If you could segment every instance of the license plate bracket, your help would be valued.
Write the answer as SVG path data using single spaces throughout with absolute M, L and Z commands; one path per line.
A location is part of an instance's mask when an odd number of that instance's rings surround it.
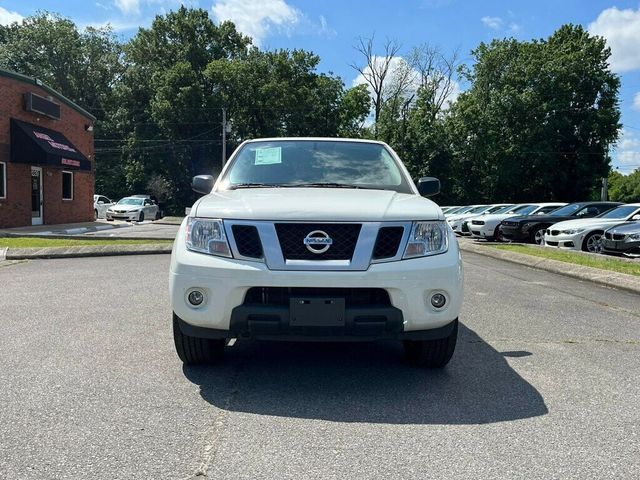
M 290 326 L 319 326 L 328 327 L 345 325 L 345 299 L 332 297 L 299 297 L 295 298 L 290 298 Z

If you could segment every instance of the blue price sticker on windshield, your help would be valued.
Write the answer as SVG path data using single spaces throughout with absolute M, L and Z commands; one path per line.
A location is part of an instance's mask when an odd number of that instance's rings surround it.
M 257 148 L 255 151 L 255 165 L 261 165 L 278 164 L 282 163 L 281 156 L 281 147 L 268 147 L 266 148 Z

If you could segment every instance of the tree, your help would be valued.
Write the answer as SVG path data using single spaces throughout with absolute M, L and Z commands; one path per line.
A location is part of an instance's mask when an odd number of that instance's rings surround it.
M 81 32 L 71 20 L 48 12 L 40 12 L 35 15 L 24 19 L 22 23 L 15 23 L 5 27 L 0 26 L 0 67 L 38 78 L 48 85 L 74 101 L 101 120 L 105 117 L 112 89 L 123 71 L 123 66 L 121 60 L 122 46 L 113 34 L 110 28 L 87 28 Z
M 109 147 L 109 151 L 120 150 L 125 177 L 124 187 L 130 191 L 143 191 L 152 175 L 157 175 L 170 180 L 174 187 L 173 194 L 166 199 L 168 210 L 180 212 L 195 199 L 190 187 L 191 176 L 220 169 L 221 101 L 215 94 L 215 86 L 205 74 L 207 66 L 213 61 L 221 59 L 237 59 L 246 55 L 251 40 L 237 32 L 230 22 L 214 25 L 206 10 L 181 8 L 176 11 L 156 16 L 150 27 L 141 29 L 124 47 L 124 60 L 126 70 L 114 94 L 118 107 L 113 111 L 112 120 L 119 132 L 119 141 Z
M 207 69 L 207 76 L 215 88 L 215 93 L 220 103 L 226 105 L 233 124 L 233 139 L 237 142 L 245 138 L 275 136 L 336 136 L 342 128 L 356 130 L 355 124 L 364 117 L 362 112 L 368 104 L 368 96 L 364 96 L 359 88 L 346 95 L 342 81 L 338 77 L 317 73 L 316 69 L 320 59 L 317 55 L 301 50 L 284 50 L 264 52 L 253 47 L 246 57 L 236 60 L 222 59 L 211 62 Z
M 509 201 L 556 200 L 571 201 L 587 199 L 599 180 L 609 172 L 609 148 L 617 139 L 620 115 L 617 97 L 620 81 L 608 68 L 609 51 L 604 39 L 592 36 L 579 26 L 565 25 L 546 40 L 520 42 L 513 39 L 495 40 L 488 45 L 483 43 L 473 52 L 476 64 L 462 71 L 472 87 L 461 95 L 452 111 L 449 124 L 454 151 L 453 175 L 457 183 L 454 191 L 462 200 Z
M 49 12 L 40 12 L 33 16 L 25 18 L 23 22 L 0 28 L 0 67 L 38 78 L 94 115 L 97 119 L 94 132 L 96 143 L 96 191 L 109 196 L 121 195 L 124 176 L 119 153 L 101 153 L 102 140 L 111 138 L 117 133 L 109 117 L 116 105 L 113 91 L 125 70 L 121 60 L 122 46 L 109 28 L 87 28 L 81 32 L 71 20 Z
M 361 54 L 364 60 L 364 65 L 355 62 L 351 65 L 363 78 L 366 83 L 370 86 L 372 94 L 372 101 L 374 109 L 374 138 L 378 139 L 378 124 L 389 85 L 390 76 L 392 73 L 391 67 L 398 59 L 397 55 L 401 47 L 397 42 L 387 39 L 383 47 L 383 55 L 379 56 L 374 53 L 374 36 L 367 39 L 360 37 L 358 45 L 355 46 L 356 51 Z M 407 78 L 403 76 L 404 77 L 395 82 L 394 93 L 398 98 Z
M 630 174 L 625 176 L 614 170 L 609 173 L 609 200 L 627 203 L 640 202 L 640 169 L 637 169 Z

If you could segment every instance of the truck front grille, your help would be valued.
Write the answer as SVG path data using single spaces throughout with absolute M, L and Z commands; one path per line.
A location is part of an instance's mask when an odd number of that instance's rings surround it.
M 384 227 L 380 228 L 378 234 L 375 245 L 372 258 L 375 260 L 394 257 L 397 253 L 401 241 L 404 233 L 404 228 L 400 226 L 395 226 L 393 227 Z
M 233 225 L 232 230 L 238 251 L 242 256 L 252 258 L 262 258 L 263 252 L 261 241 L 257 228 L 251 225 Z
M 330 223 L 276 223 L 275 227 L 279 243 L 285 260 L 352 260 L 362 224 Z M 326 233 L 332 242 L 329 248 L 324 253 L 315 253 L 310 251 L 303 241 L 310 233 L 319 230 Z

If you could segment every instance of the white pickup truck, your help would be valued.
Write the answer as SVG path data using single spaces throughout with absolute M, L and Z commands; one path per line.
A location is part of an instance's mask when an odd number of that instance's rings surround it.
M 395 339 L 403 341 L 408 361 L 428 367 L 442 367 L 448 363 L 455 349 L 463 290 L 463 269 L 458 244 L 438 205 L 424 197 L 438 193 L 441 185 L 436 178 L 424 177 L 415 186 L 403 164 L 390 146 L 378 141 L 323 138 L 278 138 L 246 141 L 236 149 L 215 183 L 211 175 L 193 177 L 193 190 L 206 194 L 195 203 L 179 229 L 173 249 L 170 270 L 170 288 L 175 346 L 179 357 L 186 364 L 211 363 L 220 359 L 229 338 L 301 341 L 365 341 Z

